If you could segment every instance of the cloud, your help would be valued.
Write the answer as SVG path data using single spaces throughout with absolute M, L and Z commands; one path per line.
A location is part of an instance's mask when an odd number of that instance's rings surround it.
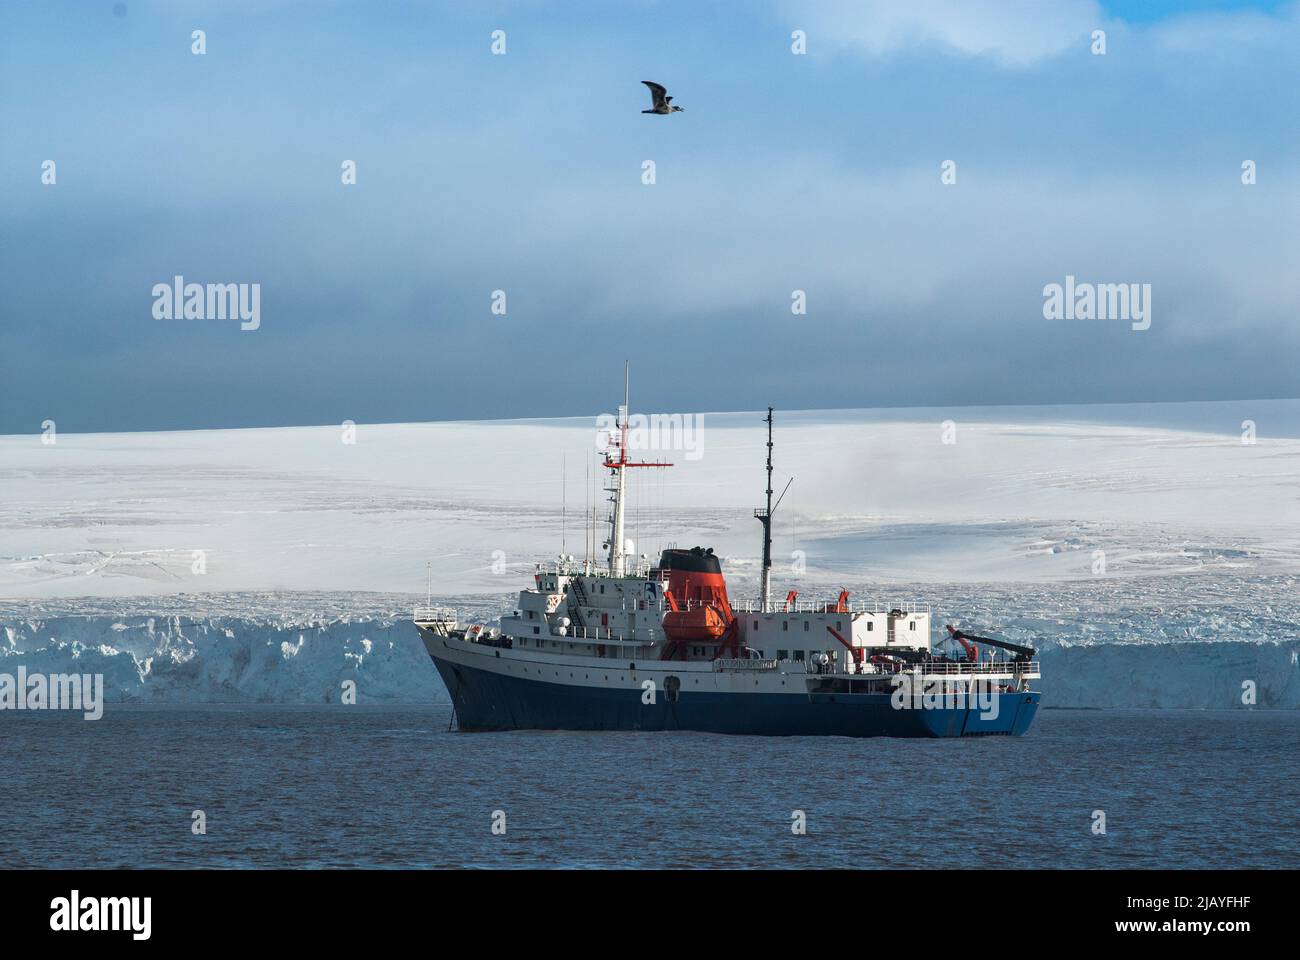
M 1216 11 L 1185 14 L 1157 24 L 1151 30 L 1153 38 L 1165 50 L 1175 54 L 1218 55 L 1223 58 L 1235 57 L 1242 49 L 1273 50 L 1294 50 L 1297 30 L 1300 26 L 1300 3 L 1292 3 L 1272 13 L 1253 10 Z
M 193 58 L 171 23 L 140 16 L 137 36 L 71 45 L 57 28 L 10 47 L 14 71 L 59 62 L 58 83 L 0 99 L 8 218 L 22 243 L 0 261 L 7 324 L 0 324 L 0 429 L 28 429 L 48 416 L 84 429 L 577 413 L 607 399 L 598 375 L 631 354 L 666 402 L 728 409 L 760 397 L 788 406 L 1195 398 L 1300 392 L 1293 307 L 1300 295 L 1300 225 L 1291 214 L 1299 170 L 1290 118 L 1296 7 L 1263 23 L 1256 13 L 1109 26 L 1108 57 L 1088 56 L 1087 33 L 1103 22 L 1094 5 L 816 3 L 777 21 L 741 21 L 719 46 L 716 17 L 693 4 L 637 9 L 596 29 L 520 19 L 509 58 L 492 58 L 477 27 L 426 34 L 421 8 L 404 8 L 409 30 L 335 10 L 299 45 L 297 16 L 233 19 L 221 32 L 229 57 Z M 196 281 L 261 282 L 264 326 L 255 335 L 222 326 L 154 322 L 149 290 L 179 272 Z M 1151 282 L 1155 312 L 1150 333 L 1133 334 L 1125 324 L 1050 324 L 1041 317 L 1042 287 L 1069 275 L 1091 282 Z M 664 77 L 692 109 L 671 122 L 643 116 L 642 75 Z M 795 28 L 808 30 L 811 53 L 847 52 L 818 63 L 772 45 Z M 32 158 L 59 158 L 59 186 L 41 187 Z M 488 313 L 491 290 L 508 291 L 508 317 Z M 342 159 L 358 162 L 359 186 L 340 185 Z M 1259 185 L 1240 184 L 1240 163 L 1258 160 Z M 414 355 L 432 364 L 412 378 L 394 375 Z M 955 186 L 940 182 L 940 163 L 951 157 L 960 171 Z M 790 313 L 793 290 L 807 291 L 808 316 Z M 640 183 L 643 160 L 657 162 L 656 186 Z M 865 57 L 901 52 L 880 70 Z M 133 19 L 149 0 L 130 0 Z
M 1025 68 L 1056 56 L 1086 39 L 1105 19 L 1098 4 L 1092 0 L 1058 0 L 1049 4 L 1030 0 L 916 0 L 902 4 L 893 0 L 816 0 L 785 5 L 787 17 L 809 32 L 810 51 L 819 43 L 827 43 L 834 49 L 852 49 L 877 58 L 912 48 L 934 46 L 964 55 L 990 58 L 1006 68 Z

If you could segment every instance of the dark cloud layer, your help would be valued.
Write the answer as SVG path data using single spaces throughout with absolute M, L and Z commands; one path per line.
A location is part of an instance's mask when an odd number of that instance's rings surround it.
M 7 8 L 0 15 L 0 161 L 5 256 L 0 261 L 0 432 L 35 432 L 47 417 L 69 431 L 585 414 L 610 407 L 624 356 L 633 360 L 638 406 L 658 410 L 1205 399 L 1300 396 L 1295 309 L 1300 296 L 1296 88 L 1291 73 L 1300 27 L 1295 5 L 1126 22 L 1121 10 L 1072 3 L 1028 29 L 1018 4 L 995 4 L 974 20 L 934 4 L 876 36 L 856 5 L 819 4 L 743 15 L 695 4 L 466 8 L 267 5 L 131 4 L 128 17 L 80 5 Z M 1153 284 L 1152 329 L 1134 333 L 1124 321 L 1044 321 L 1041 289 L 1065 278 Z M 199 282 L 260 282 L 262 328 L 244 334 L 235 322 L 154 320 L 150 289 L 178 274 Z M 670 118 L 642 116 L 642 76 L 664 80 L 688 111 Z M 1109 31 L 1106 57 L 1087 53 L 1092 23 Z M 207 29 L 208 55 L 190 55 L 190 30 Z M 809 56 L 790 55 L 789 33 L 807 30 Z M 508 55 L 490 56 L 489 33 L 507 29 Z M 41 186 L 40 163 L 57 161 L 58 185 Z M 808 315 L 790 314 L 792 290 L 807 291 Z M 344 159 L 357 161 L 358 185 L 339 184 Z M 1241 186 L 1240 164 L 1256 161 L 1259 184 Z M 489 312 L 494 289 L 507 291 L 507 316 Z M 957 185 L 940 183 L 940 163 L 957 162 Z M 657 163 L 657 184 L 639 182 L 645 159 Z

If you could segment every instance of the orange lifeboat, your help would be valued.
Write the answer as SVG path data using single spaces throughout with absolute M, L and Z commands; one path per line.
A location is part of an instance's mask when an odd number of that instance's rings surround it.
M 725 618 L 712 605 L 692 609 L 666 612 L 663 619 L 662 628 L 667 638 L 674 641 L 702 642 L 715 642 L 725 633 L 728 624 Z

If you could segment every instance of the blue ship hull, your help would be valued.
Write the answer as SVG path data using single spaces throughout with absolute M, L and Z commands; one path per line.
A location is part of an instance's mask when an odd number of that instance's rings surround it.
M 1033 721 L 1041 696 L 1038 692 L 998 693 L 996 716 L 985 716 L 978 708 L 896 709 L 887 694 L 808 694 L 681 692 L 674 702 L 660 696 L 655 704 L 643 704 L 640 689 L 612 689 L 557 683 L 512 676 L 445 661 L 435 656 L 433 660 L 452 698 L 461 730 L 552 729 L 587 730 L 685 730 L 727 734 L 775 736 L 926 737 L 1024 735 Z

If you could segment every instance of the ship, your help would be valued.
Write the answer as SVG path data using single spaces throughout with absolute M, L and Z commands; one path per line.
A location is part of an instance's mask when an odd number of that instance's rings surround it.
M 1028 732 L 1042 697 L 1030 684 L 1042 678 L 1035 648 L 948 628 L 935 643 L 929 605 L 912 601 L 861 601 L 842 589 L 834 599 L 807 600 L 791 589 L 782 602 L 772 602 L 772 521 L 786 491 L 773 503 L 773 408 L 767 412 L 766 503 L 753 511 L 763 528 L 758 597 L 730 599 L 720 557 L 710 547 L 667 548 L 654 560 L 634 553 L 624 534 L 628 470 L 673 466 L 629 457 L 627 367 L 623 400 L 600 465 L 607 473 L 608 533 L 597 556 L 594 547 L 582 561 L 568 554 L 535 565 L 532 585 L 518 592 L 518 607 L 493 624 L 460 623 L 454 611 L 429 605 L 413 610 L 414 624 L 453 701 L 453 725 L 461 731 L 537 729 L 600 731 L 683 731 L 762 736 L 930 737 L 1019 736 Z

